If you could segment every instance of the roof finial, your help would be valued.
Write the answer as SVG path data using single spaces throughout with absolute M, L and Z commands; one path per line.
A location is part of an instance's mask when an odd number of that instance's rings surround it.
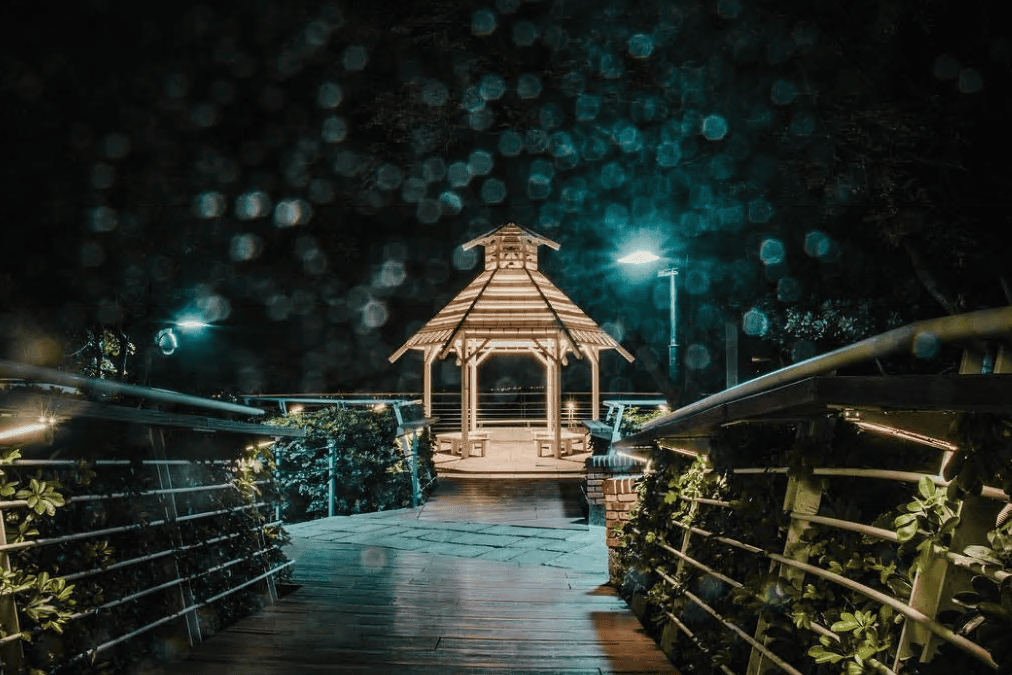
M 482 245 L 485 249 L 485 270 L 507 268 L 538 270 L 537 246 L 546 245 L 556 250 L 560 247 L 557 243 L 510 222 L 483 235 L 463 245 L 462 249 L 467 250 L 477 245 Z

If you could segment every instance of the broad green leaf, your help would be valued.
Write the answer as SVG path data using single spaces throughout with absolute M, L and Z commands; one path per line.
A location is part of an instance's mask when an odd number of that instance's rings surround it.
M 934 496 L 935 490 L 933 482 L 928 476 L 923 476 L 918 483 L 918 491 L 923 497 L 928 498 Z
M 959 516 L 951 516 L 942 526 L 940 530 L 940 534 L 946 534 L 951 533 L 960 522 Z
M 908 524 L 912 522 L 916 521 L 917 516 L 913 513 L 909 513 L 898 516 L 894 519 L 893 523 L 894 527 L 900 527 Z
M 874 646 L 865 644 L 858 648 L 857 654 L 862 660 L 866 660 L 872 657 L 878 651 Z
M 860 626 L 858 622 L 852 618 L 853 619 L 838 621 L 832 624 L 831 629 L 836 632 L 849 632 Z
M 912 522 L 906 525 L 905 525 L 897 530 L 897 538 L 900 543 L 911 540 L 917 532 L 917 522 Z
M 1003 565 L 1002 561 L 997 558 L 993 550 L 984 546 L 974 545 L 970 545 L 964 549 L 963 554 L 967 556 L 983 562 L 999 565 Z
M 813 657 L 817 663 L 824 663 L 829 662 L 835 664 L 844 658 L 843 655 L 828 651 L 821 645 L 812 646 L 808 651 L 808 655 Z

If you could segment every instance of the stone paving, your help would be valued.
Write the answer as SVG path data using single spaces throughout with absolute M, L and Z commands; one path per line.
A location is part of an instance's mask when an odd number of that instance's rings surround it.
M 393 549 L 471 558 L 480 558 L 526 565 L 542 565 L 567 569 L 584 574 L 607 576 L 607 553 L 604 526 L 589 526 L 579 529 L 563 529 L 491 523 L 449 522 L 422 520 L 418 518 L 423 507 L 348 516 L 336 516 L 309 522 L 283 525 L 292 537 L 339 543 L 365 544 Z

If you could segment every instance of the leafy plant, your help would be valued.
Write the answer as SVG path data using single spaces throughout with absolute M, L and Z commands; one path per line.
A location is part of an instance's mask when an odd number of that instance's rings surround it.
M 969 636 L 988 650 L 992 658 L 999 666 L 998 672 L 1004 675 L 1012 671 L 1012 642 L 1009 638 L 1012 634 L 1012 577 L 1006 577 L 999 583 L 983 575 L 976 575 L 971 580 L 973 591 L 959 592 L 953 597 L 954 601 L 967 609 L 953 623 L 953 627 L 958 633 Z
M 906 513 L 896 517 L 893 522 L 902 551 L 914 546 L 919 553 L 918 557 L 910 568 L 909 575 L 912 580 L 917 571 L 929 564 L 934 557 L 943 556 L 948 549 L 952 533 L 960 521 L 957 514 L 958 504 L 948 497 L 947 489 L 936 487 L 929 477 L 923 476 L 918 483 L 918 495 L 904 507 Z
M 275 448 L 277 482 L 282 495 L 282 517 L 289 523 L 326 516 L 328 509 L 328 454 L 334 452 L 334 513 L 344 515 L 410 506 L 412 489 L 409 468 L 396 438 L 396 423 L 389 409 L 355 410 L 336 406 L 311 413 L 302 413 L 268 420 L 268 424 L 304 428 L 308 432 L 306 437 L 278 443 Z M 431 437 L 423 436 L 419 441 L 419 481 L 428 484 L 435 472 L 431 457 Z
M 841 612 L 839 620 L 832 624 L 831 629 L 836 634 L 837 639 L 824 635 L 819 638 L 819 643 L 808 650 L 808 654 L 819 664 L 823 663 L 840 664 L 843 675 L 864 675 L 883 671 L 881 664 L 875 657 L 881 654 L 889 652 L 893 645 L 892 636 L 888 629 L 882 631 L 881 626 L 887 626 L 892 615 L 892 609 L 888 606 L 882 606 L 878 613 L 858 611 L 854 612 Z

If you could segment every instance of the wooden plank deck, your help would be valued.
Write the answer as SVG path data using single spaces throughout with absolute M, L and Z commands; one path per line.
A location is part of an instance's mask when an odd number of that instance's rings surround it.
M 606 585 L 606 571 L 591 574 L 564 568 L 437 554 L 295 536 L 286 553 L 296 560 L 294 580 L 301 588 L 197 645 L 183 662 L 144 672 L 171 675 L 220 675 L 354 673 L 517 675 L 651 674 L 678 673 L 642 628 L 615 590 Z M 567 481 L 498 481 L 463 481 L 444 481 L 433 500 L 420 511 L 418 520 L 446 520 L 526 524 L 542 505 L 553 523 L 571 528 L 581 527 L 573 516 L 573 495 Z

